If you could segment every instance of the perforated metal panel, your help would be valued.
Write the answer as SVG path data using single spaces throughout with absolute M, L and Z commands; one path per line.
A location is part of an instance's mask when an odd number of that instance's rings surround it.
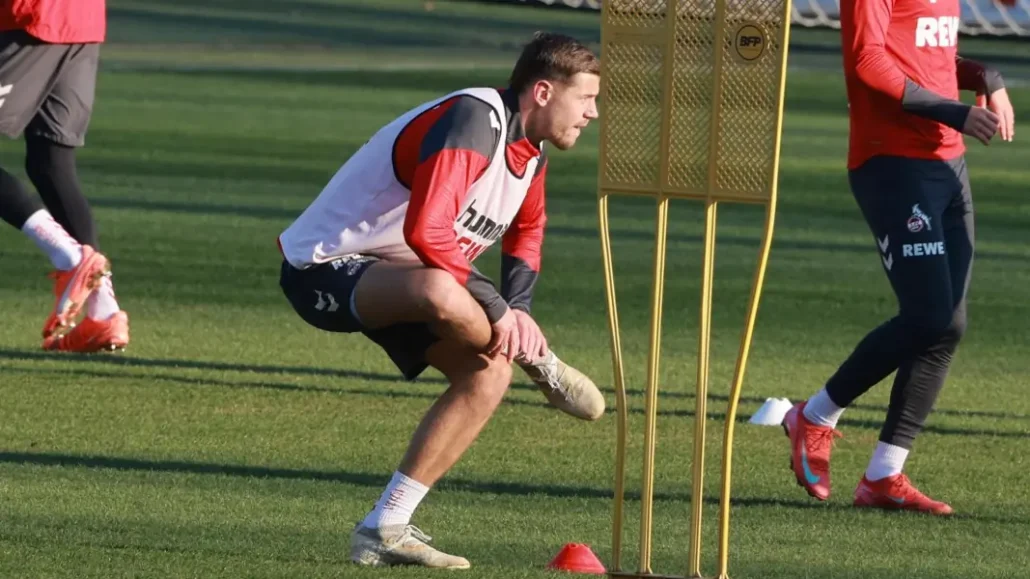
M 786 0 L 759 0 L 718 2 L 707 0 L 609 0 L 602 13 L 602 50 L 603 74 L 600 104 L 602 117 L 601 187 L 605 192 L 760 202 L 772 197 L 778 154 L 787 28 L 790 6 Z

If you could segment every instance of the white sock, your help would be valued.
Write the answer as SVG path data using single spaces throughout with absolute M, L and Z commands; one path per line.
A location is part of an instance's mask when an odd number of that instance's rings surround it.
M 844 413 L 844 408 L 837 406 L 832 400 L 824 388 L 808 399 L 804 409 L 804 416 L 810 422 L 817 425 L 835 428 L 840 416 Z
M 868 480 L 873 481 L 878 480 L 901 473 L 908 455 L 909 451 L 901 447 L 879 441 L 872 458 L 869 464 L 865 475 Z
M 94 320 L 101 321 L 108 319 L 120 310 L 114 294 L 113 285 L 109 276 L 104 276 L 99 287 L 90 296 L 87 301 L 87 316 Z
M 56 269 L 66 271 L 73 269 L 80 263 L 82 256 L 81 245 L 67 233 L 65 229 L 55 221 L 49 212 L 44 209 L 33 213 L 26 221 L 22 227 L 22 231 L 40 247 L 47 255 Z
M 412 479 L 397 471 L 393 475 L 392 479 L 373 509 L 364 519 L 363 526 L 370 528 L 378 528 L 383 526 L 400 524 L 405 525 L 409 524 L 414 511 L 430 489 L 416 480 Z

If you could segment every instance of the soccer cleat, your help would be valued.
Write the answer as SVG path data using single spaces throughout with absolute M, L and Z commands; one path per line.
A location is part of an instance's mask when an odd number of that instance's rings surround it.
M 351 538 L 351 561 L 360 565 L 378 567 L 383 566 L 408 565 L 446 569 L 467 569 L 472 567 L 467 559 L 441 552 L 428 545 L 431 538 L 412 525 L 390 525 L 378 528 L 368 528 L 359 523 L 353 530 Z
M 853 506 L 863 508 L 876 508 L 888 510 L 908 510 L 944 516 L 953 514 L 953 508 L 948 504 L 930 499 L 913 486 L 906 475 L 900 473 L 895 475 L 874 481 L 870 481 L 864 475 L 855 491 Z
M 830 480 L 829 461 L 834 439 L 843 435 L 833 428 L 813 424 L 805 418 L 803 412 L 807 400 L 797 404 L 788 411 L 782 423 L 784 430 L 791 442 L 791 467 L 799 484 L 814 498 L 824 501 L 830 496 Z
M 127 346 L 129 340 L 128 319 L 127 312 L 119 311 L 106 320 L 97 320 L 87 317 L 66 334 L 52 334 L 43 340 L 43 349 L 47 350 L 83 353 L 92 353 L 102 351 L 111 351 L 123 349 Z
M 97 288 L 102 277 L 110 274 L 110 264 L 106 257 L 87 245 L 82 245 L 82 257 L 79 264 L 73 270 L 52 272 L 49 276 L 55 280 L 54 289 L 56 300 L 54 309 L 45 322 L 42 334 L 44 339 L 51 337 L 55 332 L 64 333 L 73 327 L 76 319 L 90 294 Z
M 605 411 L 605 400 L 597 386 L 584 374 L 562 362 L 552 351 L 543 358 L 531 363 L 520 362 L 520 366 L 539 388 L 552 405 L 568 414 L 581 419 L 593 421 L 599 419 Z

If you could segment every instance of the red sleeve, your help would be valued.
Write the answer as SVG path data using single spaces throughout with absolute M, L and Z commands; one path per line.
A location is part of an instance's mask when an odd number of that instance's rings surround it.
M 535 272 L 539 272 L 541 265 L 541 252 L 546 222 L 544 185 L 545 181 L 546 162 L 544 167 L 540 170 L 534 176 L 524 201 L 512 224 L 505 233 L 502 240 L 502 253 L 521 259 Z
M 488 159 L 478 152 L 468 149 L 442 149 L 427 158 L 416 166 L 411 187 L 411 196 L 403 228 L 405 240 L 422 262 L 428 266 L 442 269 L 453 275 L 462 286 L 466 286 L 471 270 L 471 264 L 458 246 L 454 231 L 454 223 L 466 194 L 472 184 L 487 167 Z
M 886 34 L 891 18 L 894 0 L 852 0 L 848 3 L 852 12 L 853 28 L 850 51 L 845 51 L 846 56 L 845 67 L 854 71 L 859 80 L 873 90 L 900 102 L 904 94 L 907 77 L 900 69 L 886 50 Z

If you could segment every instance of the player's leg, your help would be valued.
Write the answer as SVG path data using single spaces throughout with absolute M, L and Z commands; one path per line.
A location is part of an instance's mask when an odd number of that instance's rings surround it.
M 0 218 L 26 234 L 48 255 L 55 269 L 55 307 L 43 328 L 44 338 L 71 327 L 79 311 L 108 267 L 106 258 L 70 235 L 35 196 L 29 194 L 13 175 L 0 168 Z M 57 81 L 68 47 L 44 44 L 21 31 L 0 32 L 0 133 L 12 138 L 22 135 Z
M 466 290 L 449 274 L 442 270 L 424 267 L 420 264 L 405 264 L 377 261 L 364 272 L 354 290 L 354 306 L 356 315 L 366 329 L 374 330 L 407 323 L 426 323 L 438 337 L 476 351 L 485 350 L 491 339 L 492 331 L 484 311 Z
M 356 314 L 367 328 L 374 329 L 406 323 L 428 323 L 435 335 L 477 351 L 483 351 L 489 342 L 492 330 L 483 310 L 465 288 L 461 287 L 451 275 L 441 270 L 425 268 L 420 264 L 401 264 L 378 262 L 368 269 L 359 282 L 355 292 Z M 595 420 L 604 414 L 605 402 L 602 393 L 587 376 L 560 360 L 552 350 L 541 359 L 518 363 L 551 404 L 570 415 L 585 420 Z
M 951 324 L 954 306 L 950 268 L 945 250 L 941 216 L 961 186 L 946 163 L 882 157 L 873 159 L 849 175 L 853 193 L 876 241 L 880 260 L 898 300 L 898 314 L 866 335 L 820 391 L 794 407 L 785 420 L 785 427 L 792 442 L 792 466 L 799 484 L 813 496 L 825 500 L 830 492 L 829 462 L 836 423 L 844 409 L 870 388 L 899 368 L 905 362 L 941 340 Z
M 68 46 L 52 87 L 25 131 L 26 151 L 25 168 L 28 175 L 52 215 L 79 242 L 97 249 L 98 243 L 92 211 L 81 189 L 76 167 L 76 150 L 84 145 L 94 102 L 99 46 L 94 44 Z M 118 306 L 110 276 L 104 276 L 86 303 L 86 318 L 66 335 L 44 339 L 43 347 L 52 350 L 87 352 L 124 348 L 129 342 L 128 315 Z
M 943 212 L 940 222 L 943 232 L 954 302 L 951 323 L 935 342 L 918 354 L 902 363 L 895 376 L 887 417 L 881 432 L 878 444 L 856 493 L 856 505 L 897 509 L 901 507 L 948 515 L 952 509 L 946 504 L 930 499 L 915 489 L 902 474 L 906 459 L 944 384 L 955 352 L 966 328 L 967 297 L 971 276 L 974 247 L 974 219 L 971 193 L 964 159 L 950 163 L 963 187 Z
M 430 567 L 467 568 L 470 564 L 466 559 L 443 553 L 427 546 L 428 538 L 410 526 L 412 516 L 421 501 L 433 486 L 460 458 L 469 448 L 500 404 L 511 381 L 511 367 L 503 358 L 486 356 L 455 342 L 442 340 L 432 344 L 424 354 L 429 363 L 447 377 L 449 386 L 421 420 L 393 477 L 373 508 L 354 530 L 352 537 L 352 561 L 366 565 L 389 565 L 412 564 Z M 398 343 L 403 337 L 398 333 L 394 339 Z M 390 357 L 399 357 L 395 349 Z M 389 349 L 389 342 L 381 341 Z

